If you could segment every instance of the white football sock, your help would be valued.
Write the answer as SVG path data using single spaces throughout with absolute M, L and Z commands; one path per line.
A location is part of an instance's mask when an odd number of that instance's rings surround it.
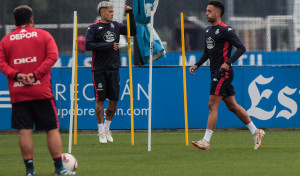
M 104 124 L 104 128 L 105 130 L 109 130 L 111 122 L 112 121 L 106 120 L 105 120 Z
M 203 139 L 204 139 L 209 142 L 210 142 L 210 139 L 213 133 L 213 131 L 209 129 L 206 129 L 205 135 Z
M 104 127 L 103 123 L 99 124 L 98 125 L 98 131 L 99 133 L 103 133 L 104 131 Z
M 257 128 L 252 121 L 247 125 L 246 125 L 250 131 L 252 135 L 254 134 Z

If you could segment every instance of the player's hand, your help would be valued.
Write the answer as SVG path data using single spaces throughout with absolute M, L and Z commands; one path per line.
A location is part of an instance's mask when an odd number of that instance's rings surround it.
M 17 75 L 17 79 L 20 83 L 21 82 L 25 79 L 26 79 L 27 75 L 22 73 L 18 73 Z
M 225 64 L 224 62 L 220 68 L 220 72 L 224 72 L 229 70 L 230 66 L 226 63 Z
M 31 83 L 29 76 L 28 78 L 28 75 L 22 73 L 18 73 L 17 78 L 17 80 L 27 86 L 28 86 L 32 85 L 32 81 Z
M 29 73 L 27 76 L 28 82 L 28 84 L 32 85 L 36 80 L 35 75 L 33 73 Z
M 125 8 L 125 10 L 132 10 L 132 7 L 126 5 Z
M 119 48 L 119 43 L 114 43 L 114 47 L 113 45 L 114 50 L 118 50 Z
M 189 71 L 191 75 L 195 75 L 193 72 L 198 69 L 197 65 L 194 65 L 190 67 Z

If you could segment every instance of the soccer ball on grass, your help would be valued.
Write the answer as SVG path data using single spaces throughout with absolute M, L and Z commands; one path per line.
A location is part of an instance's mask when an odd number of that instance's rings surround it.
M 67 153 L 63 153 L 62 156 L 62 160 L 63 166 L 67 169 L 71 171 L 76 171 L 77 167 L 77 161 L 75 157 L 71 154 Z

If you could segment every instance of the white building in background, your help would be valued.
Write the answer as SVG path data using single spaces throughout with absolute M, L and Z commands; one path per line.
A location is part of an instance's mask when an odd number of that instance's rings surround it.
M 298 50 L 300 47 L 300 0 L 292 0 L 295 1 L 291 4 L 293 4 L 293 34 L 294 46 L 294 50 Z

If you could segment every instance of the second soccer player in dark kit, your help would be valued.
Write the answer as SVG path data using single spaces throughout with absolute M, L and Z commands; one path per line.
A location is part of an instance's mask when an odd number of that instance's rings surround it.
M 86 38 L 86 50 L 93 51 L 92 70 L 96 104 L 95 108 L 98 125 L 99 140 L 101 144 L 102 143 L 113 142 L 113 139 L 110 130 L 109 130 L 111 122 L 116 111 L 117 106 L 119 98 L 120 78 L 119 69 L 121 65 L 120 60 L 119 45 L 120 35 L 127 35 L 127 26 L 123 24 L 113 21 L 113 4 L 107 1 L 103 1 L 99 3 L 97 10 L 101 17 L 101 20 L 93 24 L 88 28 Z M 129 13 L 130 19 L 130 32 L 131 36 L 136 35 L 136 27 L 132 10 L 131 6 L 126 6 L 125 9 L 126 13 Z M 109 98 L 109 103 L 106 112 L 106 118 L 103 125 L 104 113 L 104 101 Z
M 262 139 L 265 133 L 262 129 L 257 129 L 251 120 L 245 109 L 236 103 L 234 88 L 232 84 L 234 73 L 231 64 L 235 62 L 246 50 L 243 44 L 238 37 L 232 27 L 228 26 L 221 21 L 221 18 L 224 12 L 224 6 L 223 2 L 217 0 L 209 2 L 206 11 L 206 15 L 207 21 L 212 24 L 205 29 L 205 49 L 201 58 L 195 65 L 191 66 L 189 70 L 192 75 L 196 75 L 193 72 L 209 59 L 210 60 L 211 82 L 210 96 L 208 105 L 209 111 L 207 126 L 204 138 L 198 141 L 193 141 L 192 144 L 199 149 L 207 150 L 210 146 L 210 140 L 218 118 L 218 108 L 221 101 L 223 100 L 229 110 L 233 112 L 249 129 L 253 136 L 254 148 L 256 151 L 261 145 Z M 232 46 L 235 46 L 237 49 L 231 57 Z

